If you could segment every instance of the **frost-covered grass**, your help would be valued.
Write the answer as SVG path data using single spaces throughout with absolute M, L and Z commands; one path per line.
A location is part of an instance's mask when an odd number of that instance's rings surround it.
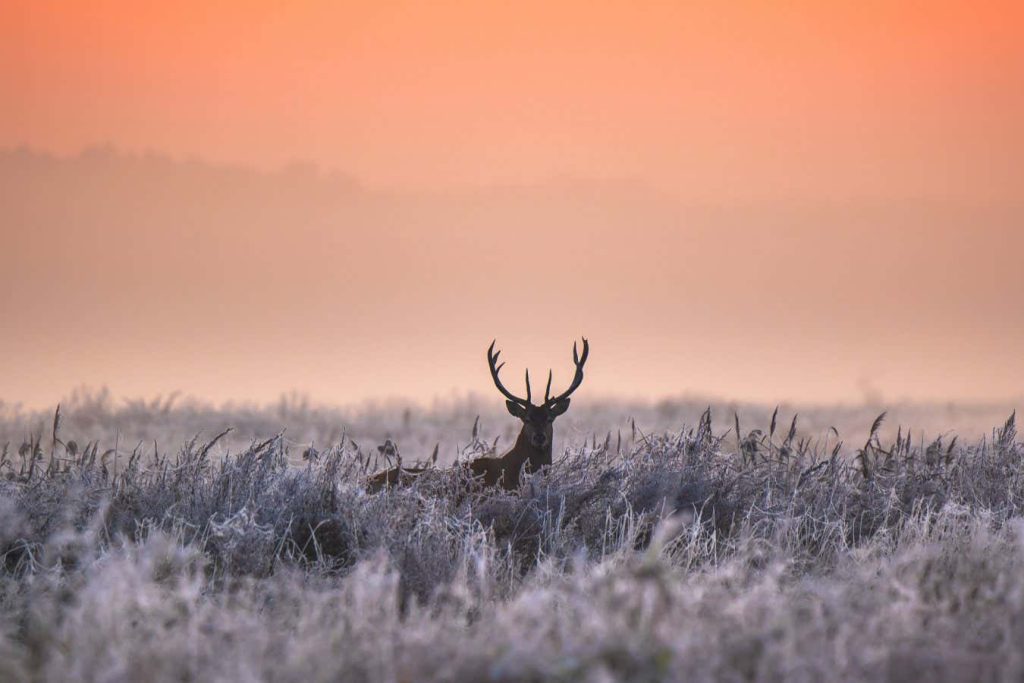
M 169 451 L 164 444 L 91 441 L 103 428 L 68 410 L 5 449 L 0 471 L 0 680 L 455 681 L 511 680 L 1020 680 L 1024 671 L 1024 452 L 1012 418 L 980 440 L 924 439 L 868 419 L 857 442 L 843 444 L 833 431 L 809 436 L 782 419 L 749 420 L 711 411 L 673 431 L 611 427 L 567 445 L 549 473 L 529 478 L 519 495 L 470 491 L 454 472 L 443 468 L 422 477 L 412 487 L 370 497 L 360 488 L 365 472 L 383 452 L 340 431 L 334 442 L 297 443 L 272 432 L 228 453 L 208 414 L 194 425 L 210 434 Z M 465 458 L 494 448 L 485 425 L 461 434 Z M 137 406 L 140 424 L 182 410 Z M 7 416 L 7 433 L 22 429 L 36 417 Z
M 494 390 L 487 394 L 438 401 L 428 407 L 398 400 L 341 407 L 315 404 L 301 395 L 287 394 L 271 405 L 235 404 L 213 405 L 191 398 L 172 395 L 145 399 L 117 399 L 107 390 L 93 391 L 80 389 L 61 401 L 63 432 L 79 444 L 97 440 L 103 448 L 129 452 L 140 443 L 145 450 L 176 451 L 183 442 L 197 435 L 210 439 L 228 426 L 234 430 L 219 441 L 213 453 L 237 452 L 257 440 L 281 433 L 297 462 L 306 446 L 320 449 L 350 438 L 368 452 L 389 439 L 399 444 L 406 459 L 425 458 L 438 443 L 441 463 L 451 462 L 471 439 L 472 426 L 479 416 L 482 433 L 506 447 L 512 444 L 521 423 L 507 414 L 502 397 Z M 600 400 L 585 394 L 574 399 L 571 409 L 555 424 L 555 452 L 607 435 L 631 448 L 636 436 L 671 431 L 695 424 L 709 405 L 716 419 L 716 428 L 729 428 L 734 412 L 739 414 L 746 429 L 767 429 L 775 406 L 698 398 L 684 398 L 656 402 Z M 874 402 L 860 405 L 781 405 L 779 419 L 787 424 L 798 413 L 798 435 L 817 439 L 833 428 L 848 442 L 863 441 L 874 417 L 884 410 L 889 415 L 880 433 L 884 440 L 894 438 L 899 427 L 912 427 L 914 439 L 930 439 L 943 434 L 959 434 L 962 439 L 975 439 L 988 434 L 993 425 L 1001 424 L 1019 403 L 969 404 Z M 55 409 L 27 410 L 0 396 L 0 447 L 7 442 L 12 448 L 35 437 L 49 436 Z

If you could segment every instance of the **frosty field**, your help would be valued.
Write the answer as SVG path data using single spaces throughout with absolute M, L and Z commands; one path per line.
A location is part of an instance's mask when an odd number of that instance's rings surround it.
M 518 494 L 472 490 L 447 463 L 509 447 L 519 426 L 494 399 L 464 399 L 426 409 L 398 404 L 342 410 L 310 406 L 293 397 L 270 407 L 214 407 L 168 399 L 117 403 L 104 394 L 82 393 L 55 411 L 36 412 L 0 405 L 0 681 L 536 681 L 1020 680 L 1024 673 L 1024 451 L 1009 407 L 886 406 L 823 408 L 797 408 L 681 401 L 652 406 L 581 400 L 555 426 L 555 464 L 549 472 L 528 478 Z M 408 488 L 367 496 L 361 482 L 397 450 L 406 463 L 429 456 L 437 443 L 439 466 Z

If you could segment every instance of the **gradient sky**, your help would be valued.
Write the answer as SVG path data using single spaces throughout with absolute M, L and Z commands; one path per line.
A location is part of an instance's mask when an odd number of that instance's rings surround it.
M 45 406 L 81 382 L 136 396 L 180 389 L 203 397 L 266 400 L 292 388 L 338 403 L 397 394 L 422 399 L 455 391 L 489 392 L 482 351 L 494 335 L 505 342 L 513 369 L 565 364 L 572 335 L 586 332 L 594 344 L 593 392 L 654 397 L 689 392 L 759 400 L 854 400 L 876 391 L 887 397 L 997 399 L 1024 394 L 1024 10 L 1014 2 L 422 2 L 94 2 L 7 0 L 0 11 L 0 148 L 1 210 L 0 399 Z

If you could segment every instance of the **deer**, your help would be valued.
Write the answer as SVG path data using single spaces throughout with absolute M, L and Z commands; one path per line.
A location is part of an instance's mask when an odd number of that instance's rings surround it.
M 501 456 L 482 456 L 461 465 L 472 480 L 487 488 L 500 487 L 509 492 L 519 489 L 521 473 L 524 469 L 529 474 L 541 472 L 552 464 L 553 421 L 569 409 L 571 395 L 581 386 L 584 376 L 584 367 L 589 355 L 589 341 L 584 337 L 581 354 L 575 341 L 573 347 L 574 377 L 568 389 L 555 396 L 550 395 L 553 375 L 550 369 L 543 402 L 534 406 L 528 368 L 525 375 L 526 397 L 522 398 L 515 395 L 504 386 L 499 375 L 504 363 L 498 363 L 501 351 L 495 351 L 496 340 L 492 341 L 487 353 L 488 366 L 495 386 L 506 399 L 506 408 L 511 415 L 522 421 L 523 425 L 513 447 Z M 377 473 L 368 479 L 366 489 L 370 493 L 410 483 L 429 468 L 424 467 L 404 468 L 400 465 L 394 468 Z
M 436 444 L 433 453 L 429 461 L 425 463 L 420 463 L 411 467 L 403 467 L 400 454 L 396 467 L 381 471 L 371 476 L 366 480 L 365 489 L 369 494 L 377 493 L 383 490 L 410 484 L 419 476 L 425 472 L 434 468 L 438 458 L 439 448 Z
M 553 374 L 550 370 L 543 403 L 536 405 L 532 403 L 531 387 L 528 368 L 525 375 L 526 393 L 525 399 L 512 394 L 501 381 L 499 374 L 505 363 L 498 364 L 500 351 L 494 352 L 495 340 L 489 348 L 487 355 L 489 369 L 495 386 L 506 399 L 508 413 L 522 421 L 523 425 L 513 447 L 499 457 L 487 456 L 476 458 L 465 465 L 472 477 L 486 487 L 501 486 L 504 490 L 512 491 L 519 488 L 521 471 L 525 470 L 529 474 L 540 472 L 552 464 L 553 421 L 566 412 L 570 404 L 570 396 L 582 383 L 584 376 L 584 366 L 589 355 L 589 341 L 583 337 L 582 353 L 578 353 L 577 344 L 573 344 L 574 377 L 568 389 L 555 396 L 550 396 Z

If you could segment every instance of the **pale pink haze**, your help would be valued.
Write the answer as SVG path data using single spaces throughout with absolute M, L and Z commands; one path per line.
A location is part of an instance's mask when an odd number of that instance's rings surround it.
M 0 328 L 0 400 L 50 406 L 80 383 L 144 397 L 177 389 L 205 398 L 267 401 L 292 388 L 327 402 L 491 392 L 483 352 L 497 336 L 518 376 L 526 364 L 566 380 L 572 338 L 585 333 L 593 343 L 589 395 L 658 398 L 687 392 L 761 401 L 850 401 L 870 397 L 1009 401 L 1024 394 L 1024 12 L 1016 2 L 236 2 L 167 2 L 8 0 L 0 10 Z

